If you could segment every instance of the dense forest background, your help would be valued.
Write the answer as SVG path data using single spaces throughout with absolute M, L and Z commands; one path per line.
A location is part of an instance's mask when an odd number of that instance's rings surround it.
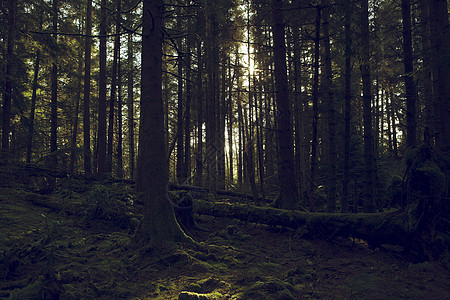
M 250 191 L 254 198 L 264 200 L 280 193 L 278 206 L 288 208 L 300 206 L 307 210 L 346 211 L 373 211 L 394 205 L 389 187 L 405 174 L 398 160 L 410 149 L 424 143 L 444 153 L 450 148 L 449 85 L 448 6 L 446 1 L 323 1 L 165 1 L 163 19 L 163 66 L 162 83 L 164 107 L 165 140 L 167 145 L 170 181 L 208 187 L 214 195 L 217 189 L 238 189 Z M 76 173 L 93 174 L 135 179 L 140 116 L 142 3 L 138 1 L 25 1 L 10 0 L 2 2 L 0 23 L 2 60 L 0 71 L 2 101 L 2 163 L 33 163 Z

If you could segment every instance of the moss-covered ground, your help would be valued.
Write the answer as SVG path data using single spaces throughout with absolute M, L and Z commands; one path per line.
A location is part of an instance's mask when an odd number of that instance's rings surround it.
M 124 183 L 111 181 L 89 182 L 67 180 L 58 183 L 59 188 L 49 195 L 36 194 L 36 186 L 30 183 L 4 184 L 0 191 L 0 298 L 9 299 L 450 299 L 450 271 L 435 262 L 413 263 L 402 256 L 400 250 L 392 247 L 369 249 L 363 241 L 346 239 L 318 240 L 301 239 L 301 234 L 284 228 L 263 226 L 230 219 L 199 215 L 195 216 L 197 228 L 188 233 L 201 245 L 196 249 L 182 245 L 168 245 L 155 248 L 144 247 L 138 249 L 129 247 L 129 242 L 138 223 L 142 207 L 136 200 L 133 187 Z

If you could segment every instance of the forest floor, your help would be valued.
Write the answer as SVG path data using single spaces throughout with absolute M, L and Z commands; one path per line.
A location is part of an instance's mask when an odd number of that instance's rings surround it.
M 5 299 L 450 299 L 450 270 L 434 262 L 413 263 L 407 260 L 396 247 L 369 249 L 363 241 L 347 239 L 304 240 L 297 231 L 196 214 L 198 228 L 189 234 L 203 246 L 195 250 L 183 245 L 134 249 L 127 247 L 135 227 L 134 218 L 143 209 L 136 201 L 132 186 L 124 183 L 110 182 L 87 183 L 69 180 L 49 195 L 38 194 L 36 183 L 3 184 L 0 191 L 0 298 Z

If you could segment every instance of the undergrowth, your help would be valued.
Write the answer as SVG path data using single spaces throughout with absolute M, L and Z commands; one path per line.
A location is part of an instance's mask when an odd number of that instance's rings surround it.
M 7 299 L 225 299 L 422 299 L 444 299 L 450 296 L 446 288 L 450 278 L 448 270 L 433 262 L 414 264 L 402 257 L 398 250 L 368 249 L 366 245 L 355 240 L 339 239 L 328 241 L 303 239 L 301 233 L 286 229 L 200 215 L 194 216 L 197 226 L 190 233 L 200 246 L 194 248 L 183 244 L 171 244 L 155 247 L 130 248 L 129 243 L 141 216 L 142 207 L 136 200 L 133 187 L 125 183 L 109 181 L 99 182 L 83 182 L 72 179 L 61 184 L 52 194 L 44 196 L 35 193 L 35 189 L 25 185 L 0 188 L 0 297 Z

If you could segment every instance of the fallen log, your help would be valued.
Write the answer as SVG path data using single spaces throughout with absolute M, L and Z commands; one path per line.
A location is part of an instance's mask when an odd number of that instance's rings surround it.
M 406 255 L 418 261 L 429 259 L 434 259 L 444 251 L 448 253 L 448 248 L 450 237 L 444 233 L 445 242 L 435 240 L 431 241 L 426 234 L 428 228 L 423 225 L 423 220 L 416 218 L 415 213 L 418 207 L 412 206 L 405 210 L 392 211 L 368 214 L 364 213 L 353 214 L 347 213 L 316 213 L 278 209 L 270 207 L 262 207 L 222 202 L 212 202 L 196 199 L 194 203 L 194 212 L 218 217 L 233 218 L 249 222 L 274 226 L 280 226 L 293 229 L 301 229 L 305 238 L 321 238 L 330 239 L 337 236 L 358 238 L 367 242 L 370 247 L 374 248 L 385 244 L 402 246 Z
M 181 190 L 190 192 L 194 198 L 203 198 L 207 196 L 209 192 L 209 189 L 205 188 L 188 185 L 170 184 L 169 187 L 171 191 L 179 191 Z M 228 190 L 217 190 L 217 195 L 231 197 L 239 198 L 247 200 L 253 200 L 253 196 L 245 193 Z

